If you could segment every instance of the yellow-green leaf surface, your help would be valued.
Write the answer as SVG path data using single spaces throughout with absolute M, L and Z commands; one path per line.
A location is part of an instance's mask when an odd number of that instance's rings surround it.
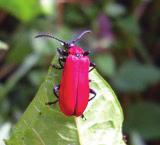
M 97 95 L 92 101 L 90 101 L 84 113 L 86 120 L 82 119 L 82 117 L 67 117 L 60 111 L 59 104 L 48 106 L 45 105 L 46 102 L 53 101 L 57 99 L 53 94 L 53 87 L 59 84 L 60 82 L 62 71 L 60 71 L 50 67 L 48 73 L 46 80 L 42 84 L 39 89 L 37 94 L 33 100 L 19 120 L 15 127 L 12 135 L 10 140 L 5 141 L 6 145 L 125 145 L 125 144 L 122 138 L 122 130 L 123 114 L 119 103 L 114 93 L 110 87 L 100 75 L 95 70 L 90 73 L 89 78 L 94 81 L 90 83 L 90 87 L 96 91 Z M 58 55 L 57 55 L 52 63 L 55 64 L 57 63 Z

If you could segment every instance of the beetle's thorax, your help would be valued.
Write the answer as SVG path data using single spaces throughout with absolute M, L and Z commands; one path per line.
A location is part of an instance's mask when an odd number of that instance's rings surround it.
M 69 54 L 74 54 L 74 55 L 78 54 L 82 54 L 83 55 L 84 54 L 84 50 L 83 49 L 78 47 L 79 46 L 71 46 L 68 50 Z

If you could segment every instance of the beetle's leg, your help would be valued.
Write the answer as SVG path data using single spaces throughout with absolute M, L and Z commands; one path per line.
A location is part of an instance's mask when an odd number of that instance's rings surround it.
M 89 80 L 90 83 L 95 81 L 93 80 Z
M 68 53 L 66 51 L 59 48 L 57 48 L 57 50 L 59 53 L 60 54 L 64 56 L 68 56 Z
M 55 96 L 58 98 L 58 95 L 55 93 L 60 89 L 60 85 L 58 85 L 54 87 L 53 91 Z
M 81 114 L 82 119 L 87 120 L 84 115 L 83 113 L 82 116 Z
M 91 72 L 96 66 L 96 64 L 92 62 L 90 62 L 90 67 L 93 67 L 88 71 Z
M 85 53 L 84 51 L 84 56 L 86 56 L 90 54 L 90 51 L 86 51 Z
M 55 96 L 58 98 L 58 95 L 55 93 L 60 89 L 60 85 L 58 85 L 54 87 L 53 91 Z M 47 105 L 51 105 L 54 104 L 58 102 L 58 100 L 57 100 L 53 102 L 49 102 L 45 104 Z
M 62 62 L 66 62 L 66 58 L 65 58 L 62 56 L 60 56 L 58 60 L 59 64 L 60 64 L 60 68 L 52 64 L 50 65 L 54 68 L 60 70 L 64 68 L 64 67 L 61 62 L 62 60 Z
M 96 96 L 96 92 L 92 89 L 90 89 L 90 93 L 95 95 L 91 98 L 88 100 L 90 101 Z
M 44 104 L 49 105 L 50 105 L 54 104 L 58 102 L 58 100 L 57 100 L 53 102 L 48 102 Z

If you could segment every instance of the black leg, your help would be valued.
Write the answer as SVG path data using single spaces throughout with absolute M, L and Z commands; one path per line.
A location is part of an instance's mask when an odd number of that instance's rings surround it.
M 60 54 L 64 56 L 68 56 L 68 53 L 66 51 L 59 48 L 57 48 L 57 50 L 59 53 Z
M 86 56 L 90 54 L 90 51 L 86 51 L 84 54 L 84 56 Z
M 58 98 L 58 95 L 55 93 L 60 89 L 60 85 L 58 85 L 54 87 L 53 91 L 55 96 Z M 58 102 L 58 100 L 57 100 L 53 102 L 48 102 L 44 104 L 49 105 L 50 105 L 54 104 Z
M 53 92 L 56 97 L 58 98 L 58 95 L 55 93 L 60 89 L 60 85 L 56 85 L 58 86 L 54 86 Z
M 125 135 L 124 134 L 122 139 L 124 140 L 125 143 L 129 142 L 127 140 L 127 136 Z
M 57 100 L 53 102 L 48 102 L 44 104 L 49 105 L 50 105 L 54 104 L 58 102 L 58 100 Z
M 82 119 L 87 120 L 84 115 L 83 113 L 82 116 L 81 114 Z
M 66 57 L 65 59 L 62 55 L 61 58 L 60 56 L 58 60 L 60 67 L 60 68 L 52 64 L 50 65 L 54 68 L 60 70 L 64 68 L 64 67 L 61 62 L 61 61 L 64 62 L 66 61 Z
M 96 96 L 96 92 L 92 89 L 90 89 L 90 93 L 94 95 L 93 97 L 88 100 L 90 101 Z
M 93 67 L 88 71 L 91 72 L 96 66 L 96 64 L 92 62 L 90 63 L 90 67 Z

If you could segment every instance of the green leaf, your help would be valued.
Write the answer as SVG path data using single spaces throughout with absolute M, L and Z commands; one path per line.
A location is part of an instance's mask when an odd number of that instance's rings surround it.
M 143 139 L 147 140 L 151 140 L 158 139 L 160 136 L 160 106 L 157 104 L 156 103 L 140 102 L 141 103 L 132 104 L 128 106 L 126 110 L 127 110 L 127 116 L 126 120 L 125 129 L 126 129 L 128 133 L 134 131 L 136 131 Z
M 121 91 L 128 91 L 126 92 L 132 91 L 139 92 L 143 91 L 149 86 L 159 81 L 160 81 L 160 70 L 157 68 L 151 65 L 145 64 L 141 64 L 138 62 L 134 60 L 130 61 L 127 61 L 129 62 L 123 64 L 118 71 L 114 78 L 113 84 L 114 82 L 115 87 Z
M 29 22 L 27 21 L 34 20 L 32 19 L 36 17 L 39 12 L 40 11 L 38 5 L 38 1 L 30 0 L 24 1 L 26 0 L 0 0 L 0 8 L 10 13 L 19 19 L 24 22 Z
M 50 106 L 46 106 L 45 103 L 51 101 L 55 101 L 56 97 L 54 96 L 52 91 L 54 86 L 60 83 L 61 75 L 61 71 L 54 69 L 50 67 L 47 78 L 42 84 L 36 96 L 18 122 L 11 137 L 9 141 L 5 141 L 7 145 L 52 145 L 50 144 L 59 145 L 66 145 L 70 144 L 75 145 L 89 145 L 93 144 L 114 145 L 126 145 L 122 139 L 122 129 L 123 115 L 121 107 L 114 93 L 110 87 L 103 79 L 95 70 L 90 73 L 90 78 L 95 81 L 90 83 L 90 87 L 94 89 L 97 94 L 96 98 L 89 102 L 87 108 L 84 113 L 87 120 L 82 119 L 82 117 L 68 117 L 63 114 L 60 110 L 58 103 L 54 105 Z M 58 54 L 53 61 L 52 64 L 57 64 Z

